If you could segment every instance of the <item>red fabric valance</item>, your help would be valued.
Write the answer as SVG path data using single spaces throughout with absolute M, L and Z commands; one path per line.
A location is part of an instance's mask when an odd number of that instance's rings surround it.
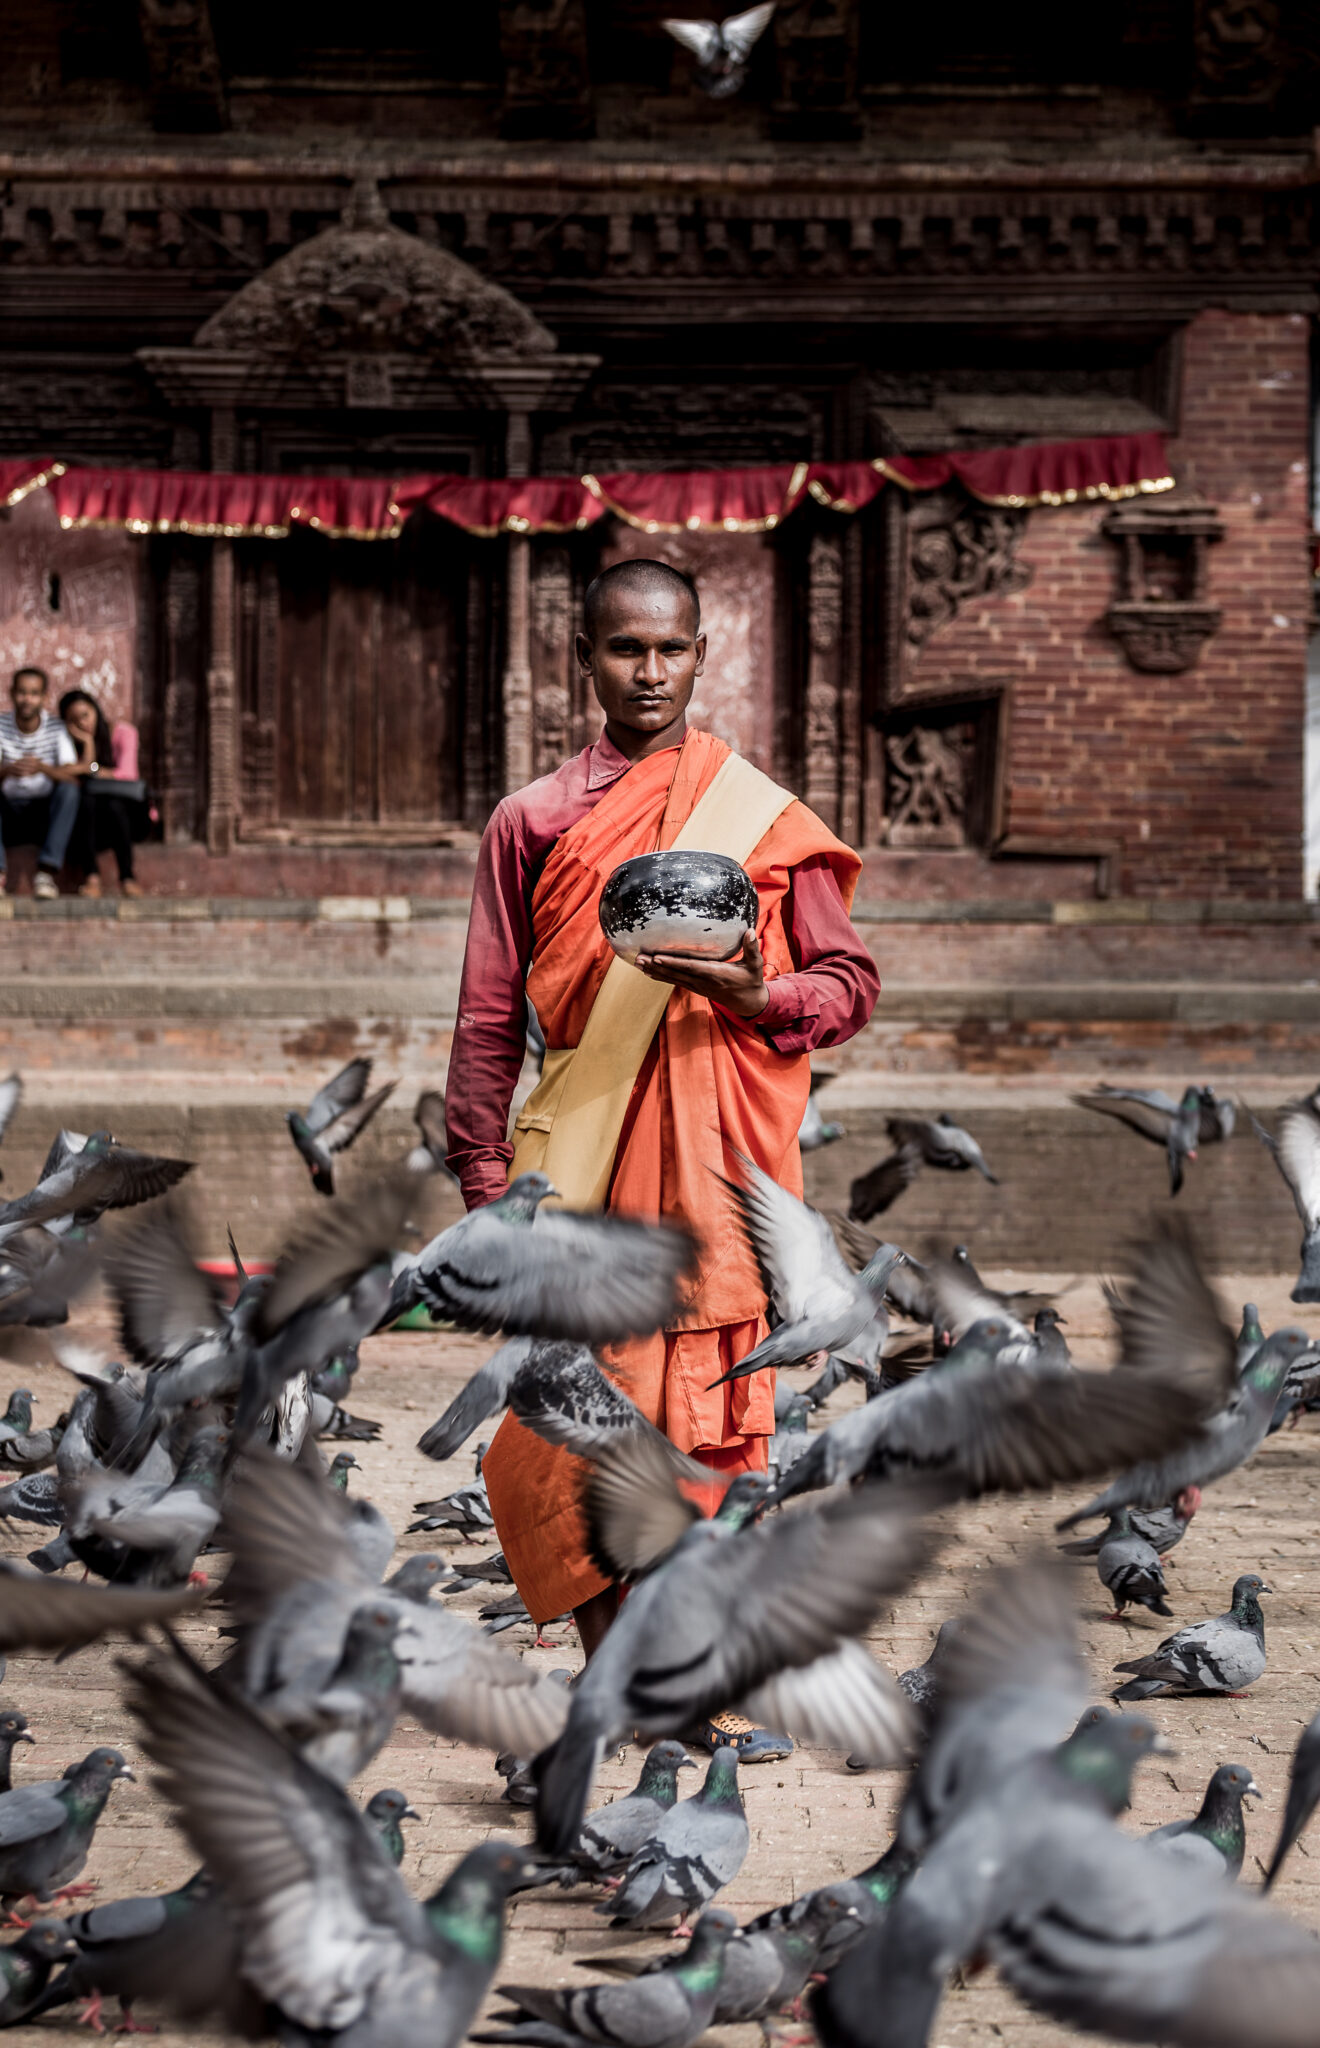
M 397 537 L 406 518 L 423 509 L 477 535 L 575 531 L 611 513 L 646 532 L 718 531 L 755 533 L 772 529 L 808 495 L 842 513 L 860 510 L 890 481 L 915 492 L 935 489 L 955 479 L 981 502 L 1015 508 L 1127 497 L 1171 488 L 1162 435 L 1149 433 L 1002 449 L 739 469 L 489 480 L 439 474 L 397 480 L 79 468 L 37 458 L 0 462 L 0 504 L 13 503 L 39 484 L 50 487 L 62 526 L 113 526 L 141 533 L 175 531 L 210 536 L 285 537 L 294 526 L 311 527 L 329 536 L 377 539 Z

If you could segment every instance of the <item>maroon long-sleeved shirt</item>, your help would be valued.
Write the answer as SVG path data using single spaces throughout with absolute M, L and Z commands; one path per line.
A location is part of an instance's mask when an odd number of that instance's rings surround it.
M 502 1194 L 513 1149 L 508 1137 L 509 1112 L 525 1055 L 525 979 L 533 948 L 532 896 L 546 856 L 558 838 L 594 806 L 631 766 L 627 760 L 605 735 L 560 768 L 500 802 L 487 826 L 479 852 L 446 1094 L 449 1159 L 470 1210 Z M 876 967 L 851 924 L 832 870 L 822 856 L 794 868 L 784 922 L 797 971 L 770 980 L 766 1008 L 745 1026 L 759 1031 L 787 1055 L 845 1042 L 863 1028 L 881 988 Z

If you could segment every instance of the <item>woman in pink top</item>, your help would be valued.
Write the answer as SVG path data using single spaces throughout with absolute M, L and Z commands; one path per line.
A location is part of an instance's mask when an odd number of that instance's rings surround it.
M 119 722 L 111 729 L 97 701 L 88 692 L 76 688 L 60 697 L 59 715 L 76 747 L 83 774 L 83 797 L 68 856 L 70 864 L 83 870 L 85 877 L 78 894 L 97 898 L 103 892 L 96 857 L 102 850 L 114 852 L 122 895 L 136 898 L 145 893 L 133 874 L 134 811 L 141 811 L 141 804 L 93 785 L 101 775 L 131 782 L 138 778 L 139 736 L 135 726 Z

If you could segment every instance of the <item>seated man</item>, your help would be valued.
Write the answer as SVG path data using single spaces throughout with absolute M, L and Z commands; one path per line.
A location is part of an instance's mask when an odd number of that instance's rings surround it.
M 653 1337 L 609 1347 L 603 1366 L 670 1439 L 724 1476 L 764 1467 L 774 1420 L 772 1373 L 711 1387 L 766 1334 L 764 1289 L 715 1172 L 731 1173 L 737 1148 L 800 1195 L 802 1184 L 797 1132 L 810 1087 L 809 1051 L 849 1040 L 869 1019 L 879 988 L 875 969 L 846 912 L 861 863 L 816 817 L 712 736 L 687 727 L 686 710 L 707 649 L 694 585 L 664 562 L 634 559 L 606 570 L 589 588 L 576 657 L 605 714 L 598 743 L 497 807 L 481 844 L 448 1081 L 449 1160 L 470 1210 L 501 1195 L 510 1170 L 544 1169 L 570 1205 L 685 1223 L 702 1245 L 673 1326 Z M 572 1608 L 588 1655 L 610 1622 L 618 1597 L 585 1551 L 579 1508 L 581 1464 L 506 1418 L 483 1465 L 498 1537 L 519 1591 L 537 1622 Z M 655 954 L 616 974 L 597 918 L 601 887 L 620 860 L 680 841 L 691 818 L 691 844 L 741 858 L 757 888 L 761 915 L 740 956 L 721 965 Z M 509 1108 L 524 1056 L 525 984 L 548 1046 L 542 1083 L 519 1116 L 517 1153 L 507 1139 Z M 732 1740 L 748 1762 L 792 1747 L 724 1717 L 702 1733 L 710 1746 Z M 580 1072 L 571 1063 L 586 1034 L 590 1058 Z M 595 1116 L 608 1080 L 611 1118 Z
M 6 888 L 6 847 L 35 844 L 40 850 L 33 894 L 49 900 L 59 895 L 56 878 L 63 864 L 79 808 L 81 772 L 75 747 L 64 726 L 44 708 L 49 679 L 38 667 L 23 667 L 14 672 L 11 683 L 12 711 L 0 711 L 0 895 Z

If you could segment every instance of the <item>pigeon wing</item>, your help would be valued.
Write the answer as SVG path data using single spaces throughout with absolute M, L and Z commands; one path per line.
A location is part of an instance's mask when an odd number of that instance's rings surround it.
M 851 1183 L 849 1193 L 850 1221 L 861 1222 L 885 1212 L 918 1176 L 923 1162 L 920 1146 L 906 1141 Z
M 436 1161 L 443 1163 L 448 1150 L 447 1128 L 444 1113 L 443 1097 L 436 1090 L 426 1090 L 419 1095 L 414 1111 L 414 1119 L 424 1146 Z
M 1279 1169 L 1291 1192 L 1300 1217 L 1308 1232 L 1320 1227 L 1320 1113 L 1313 1098 L 1287 1103 L 1279 1114 L 1275 1141 L 1273 1148 Z
M 399 1602 L 400 1626 L 393 1645 L 402 1671 L 405 1706 L 428 1730 L 484 1749 L 533 1756 L 558 1739 L 567 1718 L 570 1701 L 565 1688 L 495 1646 L 464 1621 L 442 1609 Z
M 823 1277 L 848 1285 L 848 1270 L 838 1250 L 828 1220 L 789 1193 L 745 1155 L 735 1152 L 742 1184 L 724 1181 L 738 1208 L 745 1233 L 759 1265 L 767 1293 L 784 1323 L 805 1319 Z
M 355 1193 L 351 1201 L 342 1198 L 322 1205 L 308 1224 L 291 1238 L 280 1253 L 271 1281 L 258 1300 L 252 1330 L 259 1345 L 283 1328 L 304 1307 L 334 1297 L 373 1264 L 386 1262 L 404 1231 L 410 1207 L 417 1201 L 417 1177 L 400 1172 Z
M 239 1625 L 261 1622 L 286 1594 L 309 1580 L 366 1592 L 367 1582 L 354 1557 L 339 1499 L 311 1462 L 292 1463 L 261 1449 L 246 1452 L 230 1479 L 225 1498 L 222 1539 L 232 1552 L 232 1562 L 224 1583 L 224 1597 Z
M 735 62 L 744 63 L 755 44 L 767 28 L 774 14 L 776 0 L 763 0 L 763 4 L 759 4 L 739 14 L 726 18 L 720 26 L 720 31 L 725 47 Z
M 169 1363 L 205 1336 L 217 1334 L 224 1325 L 219 1292 L 198 1266 L 198 1250 L 189 1215 L 178 1198 L 171 1198 L 118 1234 L 106 1260 L 106 1278 L 118 1308 L 121 1343 L 139 1364 L 155 1367 Z
M 453 1455 L 480 1424 L 508 1403 L 512 1384 L 533 1348 L 533 1339 L 518 1336 L 501 1345 L 468 1381 L 437 1421 L 431 1425 L 419 1440 L 418 1447 L 427 1457 L 442 1461 Z
M 517 1419 L 545 1441 L 581 1457 L 595 1458 L 624 1434 L 648 1434 L 677 1476 L 709 1488 L 713 1476 L 710 1468 L 685 1455 L 653 1426 L 624 1392 L 607 1377 L 588 1348 L 564 1344 L 531 1345 L 531 1356 L 516 1374 L 509 1392 L 509 1406 Z
M 661 21 L 662 28 L 695 56 L 701 64 L 708 65 L 720 51 L 720 28 L 713 21 L 694 21 L 666 18 Z
M 176 1646 L 175 1656 L 127 1671 L 130 1704 L 143 1729 L 143 1747 L 164 1773 L 163 1786 L 193 1847 L 220 1883 L 238 1922 L 243 1974 L 290 2019 L 311 2030 L 344 2028 L 368 2009 L 374 1985 L 399 1972 L 426 1937 L 422 1915 L 383 1856 L 352 1800 L 237 1697 L 215 1686 Z
M 1221 1405 L 1237 1388 L 1236 1336 L 1221 1315 L 1213 1293 L 1205 1280 L 1191 1239 L 1185 1229 L 1171 1222 L 1162 1222 L 1141 1257 L 1126 1301 L 1110 1301 L 1120 1328 L 1123 1366 L 1142 1371 L 1154 1371 L 1200 1391 L 1208 1407 Z
M 63 1781 L 20 1786 L 0 1798 L 0 1848 L 7 1848 L 34 1841 L 54 1832 L 65 1824 L 68 1818 L 67 1808 L 57 1795 L 63 1787 Z
M 438 1240 L 438 1254 L 429 1264 L 425 1253 L 415 1272 L 417 1286 L 434 1307 L 467 1329 L 563 1339 L 594 1345 L 652 1332 L 666 1324 L 677 1305 L 679 1280 L 690 1264 L 694 1245 L 685 1232 L 611 1216 L 541 1211 L 532 1229 L 512 1229 L 489 1210 L 479 1210 Z
M 322 1143 L 328 1152 L 335 1154 L 347 1148 L 356 1138 L 368 1122 L 374 1117 L 397 1086 L 397 1081 L 390 1081 L 371 1095 L 341 1111 L 319 1134 Z
M 35 1573 L 8 1571 L 0 1574 L 0 1652 L 76 1649 L 113 1630 L 136 1632 L 148 1624 L 162 1624 L 199 1605 L 205 1590 L 160 1591 L 84 1584 Z
M 1125 1123 L 1145 1138 L 1160 1145 L 1167 1144 L 1172 1119 L 1170 1114 L 1145 1101 L 1109 1097 L 1099 1092 L 1075 1095 L 1070 1099 L 1079 1107 L 1105 1114 Z
M 2 1139 L 22 1097 L 23 1087 L 21 1076 L 16 1072 L 12 1072 L 0 1082 L 0 1139 Z
M 779 1671 L 741 1702 L 741 1709 L 760 1726 L 790 1730 L 807 1742 L 862 1752 L 873 1765 L 885 1757 L 900 1762 L 913 1734 L 911 1707 L 891 1676 L 857 1643 L 849 1640 L 834 1652 L 818 1658 L 805 1667 Z
M 312 1135 L 319 1135 L 342 1113 L 361 1101 L 370 1077 L 372 1062 L 366 1058 L 355 1058 L 317 1092 L 307 1110 L 304 1120 Z
M 679 1491 L 673 1464 L 657 1434 L 626 1434 L 600 1454 L 587 1484 L 585 1500 L 589 1552 L 608 1576 L 628 1579 L 652 1570 L 671 1551 L 700 1516 L 700 1510 Z

